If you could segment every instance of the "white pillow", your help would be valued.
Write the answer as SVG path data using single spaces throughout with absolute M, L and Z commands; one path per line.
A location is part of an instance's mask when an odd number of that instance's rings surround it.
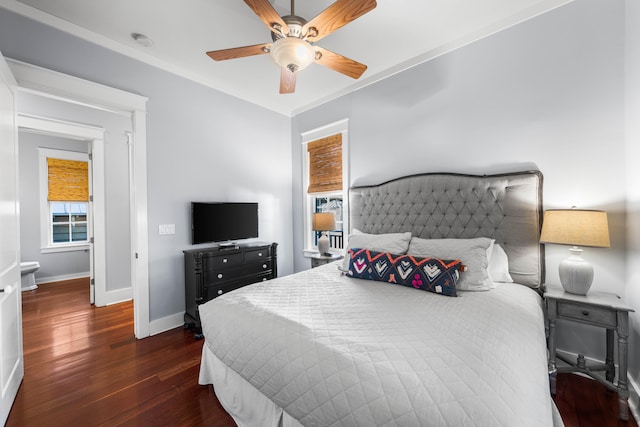
M 338 268 L 344 271 L 348 271 L 349 263 L 349 257 L 348 250 L 354 248 L 367 249 L 380 252 L 385 252 L 400 255 L 406 254 L 411 238 L 411 232 L 378 234 L 371 234 L 363 233 L 358 230 L 354 229 L 352 234 L 349 237 L 347 246 L 345 249 L 345 255 L 343 264 Z
M 513 280 L 509 272 L 508 256 L 500 244 L 495 243 L 493 246 L 493 250 L 489 259 L 488 272 L 489 276 L 493 282 L 513 283 Z
M 464 271 L 460 273 L 460 279 L 456 285 L 457 290 L 477 291 L 488 290 L 493 287 L 493 283 L 488 274 L 488 266 L 493 247 L 494 240 L 489 238 L 459 239 L 424 239 L 415 237 L 411 239 L 407 254 L 417 256 L 438 258 L 446 260 L 460 260 L 465 267 Z

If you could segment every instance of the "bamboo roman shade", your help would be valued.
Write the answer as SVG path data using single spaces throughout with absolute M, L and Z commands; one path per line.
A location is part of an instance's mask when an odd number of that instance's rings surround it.
M 48 170 L 48 200 L 53 201 L 89 201 L 88 180 L 88 162 L 82 161 L 68 160 L 52 158 L 47 158 Z
M 343 187 L 342 178 L 342 134 L 338 134 L 310 142 L 307 145 L 309 156 L 309 182 L 308 193 L 314 193 L 334 191 L 341 191 Z

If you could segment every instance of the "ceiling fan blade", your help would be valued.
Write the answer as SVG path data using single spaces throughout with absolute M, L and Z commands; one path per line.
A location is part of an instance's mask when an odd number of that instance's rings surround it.
M 282 67 L 281 72 L 280 85 L 280 89 L 279 93 L 282 94 L 295 93 L 296 78 L 296 74 L 292 72 L 285 67 Z
M 296 78 L 296 74 L 285 67 L 281 67 L 280 89 L 279 93 L 282 94 L 295 93 Z
M 352 78 L 357 79 L 362 75 L 367 68 L 367 66 L 351 59 L 315 45 L 313 49 L 321 54 L 320 58 L 316 59 L 315 62 Z
M 302 34 L 309 33 L 307 39 L 313 42 L 317 41 L 375 8 L 377 4 L 375 0 L 338 0 L 303 26 L 302 30 Z
M 253 11 L 269 28 L 272 32 L 279 34 L 280 32 L 274 26 L 275 23 L 281 27 L 285 34 L 287 34 L 289 30 L 287 25 L 268 0 L 243 0 Z
M 210 51 L 206 53 L 208 56 L 217 61 L 232 59 L 268 53 L 271 43 L 264 43 L 255 45 Z

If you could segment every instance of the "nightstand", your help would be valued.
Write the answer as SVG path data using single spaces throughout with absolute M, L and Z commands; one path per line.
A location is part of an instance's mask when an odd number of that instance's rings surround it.
M 314 253 L 305 256 L 311 259 L 311 267 L 313 268 L 338 260 L 343 259 L 343 255 L 335 253 L 326 254 Z
M 548 348 L 549 352 L 549 369 L 551 393 L 556 394 L 556 376 L 558 372 L 579 372 L 585 374 L 603 384 L 611 390 L 617 391 L 619 404 L 619 419 L 628 421 L 628 399 L 629 395 L 627 377 L 627 368 L 628 356 L 627 352 L 629 329 L 628 313 L 635 311 L 623 304 L 617 295 L 603 292 L 590 292 L 585 296 L 566 293 L 559 285 L 548 285 L 544 295 L 547 311 L 549 330 Z M 604 364 L 586 364 L 584 355 L 580 354 L 574 362 L 556 354 L 556 323 L 558 319 L 568 320 L 606 329 L 606 359 Z M 618 376 L 617 387 L 614 383 L 615 374 L 614 353 L 614 330 L 618 334 Z M 605 371 L 606 381 L 595 375 L 595 371 Z M 570 366 L 556 367 L 556 357 Z

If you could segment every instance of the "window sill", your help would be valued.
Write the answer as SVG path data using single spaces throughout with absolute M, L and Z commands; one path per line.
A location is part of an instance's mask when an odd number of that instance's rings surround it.
M 86 251 L 90 249 L 90 245 L 88 244 L 70 245 L 66 246 L 44 247 L 41 248 L 41 253 L 45 254 L 48 253 L 69 252 L 78 251 Z

